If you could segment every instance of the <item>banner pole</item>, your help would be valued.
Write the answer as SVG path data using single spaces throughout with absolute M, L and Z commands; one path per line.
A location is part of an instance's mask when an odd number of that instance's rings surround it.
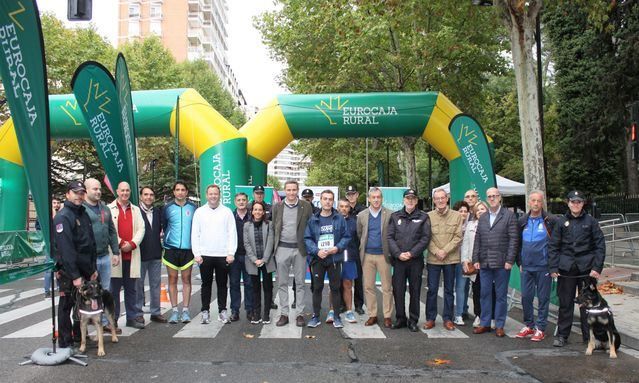
M 176 118 L 175 141 L 175 152 L 174 156 L 175 170 L 175 181 L 177 182 L 179 178 L 179 136 L 180 114 L 180 98 L 181 97 L 177 96 L 176 107 Z

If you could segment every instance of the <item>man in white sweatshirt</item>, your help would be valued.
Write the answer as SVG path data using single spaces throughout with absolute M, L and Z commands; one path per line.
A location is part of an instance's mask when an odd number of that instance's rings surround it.
M 230 322 L 227 311 L 228 277 L 229 265 L 233 263 L 237 245 L 237 235 L 234 216 L 231 210 L 220 203 L 220 188 L 216 185 L 209 185 L 206 190 L 207 204 L 200 207 L 194 212 L 191 235 L 191 242 L 194 261 L 199 264 L 202 282 L 201 292 L 202 308 L 201 324 L 210 324 L 210 307 L 212 288 L 213 275 L 214 271 L 217 288 L 218 320 L 225 324 Z

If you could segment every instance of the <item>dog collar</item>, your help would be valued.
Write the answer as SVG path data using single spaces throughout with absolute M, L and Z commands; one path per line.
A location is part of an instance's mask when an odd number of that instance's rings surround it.
M 598 314 L 607 313 L 611 312 L 610 308 L 606 307 L 602 308 L 594 309 L 586 309 L 586 312 L 589 314 Z
M 79 312 L 84 315 L 95 315 L 103 313 L 103 310 L 101 309 L 93 311 L 89 311 L 80 309 Z

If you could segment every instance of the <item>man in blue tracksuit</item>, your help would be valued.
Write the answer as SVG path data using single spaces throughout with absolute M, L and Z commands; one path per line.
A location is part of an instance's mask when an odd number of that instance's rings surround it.
M 531 341 L 539 342 L 545 338 L 552 279 L 549 272 L 548 253 L 548 244 L 555 220 L 543 210 L 544 198 L 544 192 L 536 190 L 530 193 L 528 202 L 530 211 L 519 219 L 519 226 L 521 233 L 521 249 L 518 259 L 521 275 L 522 301 L 525 325 L 515 337 L 523 339 L 531 336 Z M 533 300 L 536 294 L 538 298 L 538 313 L 536 322 L 534 318 Z
M 341 303 L 340 291 L 342 267 L 344 257 L 343 253 L 351 240 L 351 236 L 344 218 L 333 208 L 334 196 L 333 192 L 325 189 L 321 194 L 320 198 L 322 210 L 311 216 L 305 230 L 304 239 L 310 262 L 311 273 L 313 280 L 313 316 L 307 327 L 317 327 L 321 323 L 320 318 L 322 295 L 325 274 L 328 274 L 331 299 L 333 307 L 340 307 Z M 339 314 L 334 316 L 333 327 L 338 328 L 343 327 Z

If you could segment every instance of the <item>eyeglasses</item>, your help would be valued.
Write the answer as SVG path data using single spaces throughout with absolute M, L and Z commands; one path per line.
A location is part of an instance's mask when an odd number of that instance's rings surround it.
M 487 198 L 490 199 L 494 199 L 500 197 L 500 194 L 495 194 L 497 195 L 487 195 Z

